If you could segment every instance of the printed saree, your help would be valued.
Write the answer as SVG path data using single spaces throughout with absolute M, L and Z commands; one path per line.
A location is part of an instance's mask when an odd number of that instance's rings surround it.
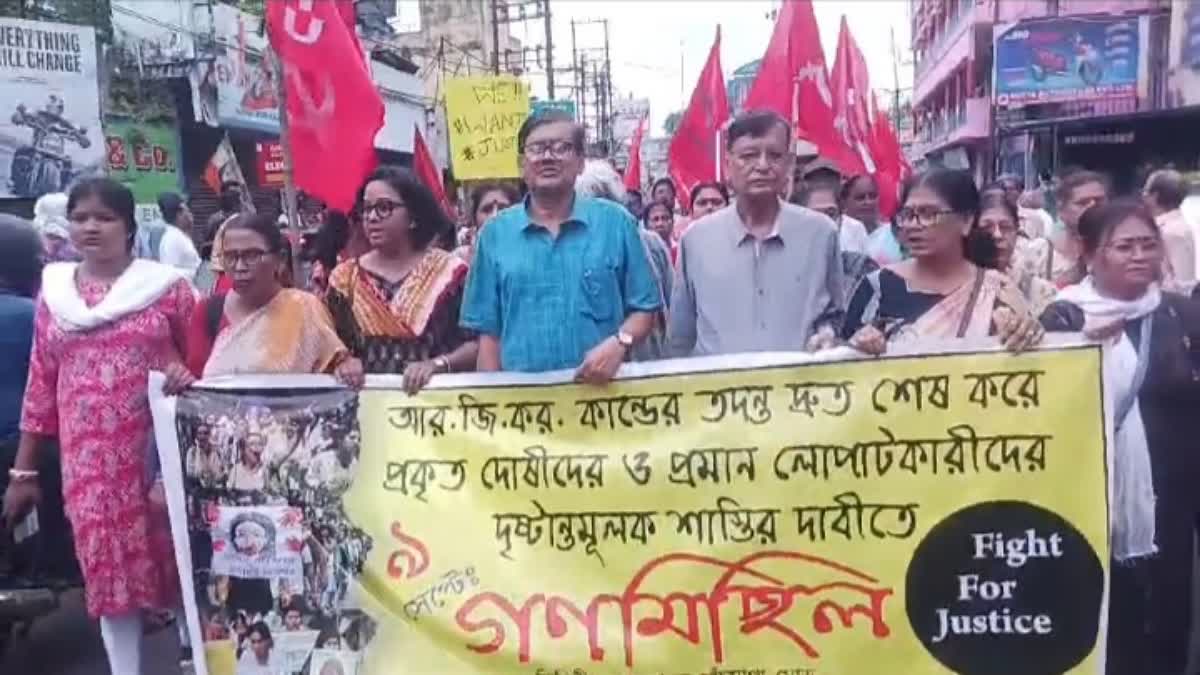
M 445 251 L 431 248 L 401 281 L 390 282 L 362 266 L 358 258 L 339 264 L 330 275 L 326 299 L 338 333 L 370 373 L 402 373 L 408 363 L 426 360 L 449 353 L 472 338 L 458 327 L 458 317 L 468 266 L 461 258 Z

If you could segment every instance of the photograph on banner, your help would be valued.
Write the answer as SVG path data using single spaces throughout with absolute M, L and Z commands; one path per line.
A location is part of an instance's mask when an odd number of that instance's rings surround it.
M 446 103 L 453 172 L 457 180 L 471 180 L 493 178 L 510 178 L 519 176 L 518 163 L 517 134 L 530 112 L 530 99 L 527 85 L 516 76 L 480 76 L 474 77 L 450 78 L 446 83 Z
M 308 484 L 264 480 L 265 489 L 229 493 L 236 506 L 282 503 L 303 510 L 312 550 L 330 549 L 318 520 L 336 513 L 338 561 L 348 540 L 356 564 L 337 564 L 352 590 L 320 604 L 319 617 L 339 616 L 335 649 L 352 651 L 363 672 L 386 672 L 397 663 L 417 664 L 415 673 L 611 672 L 708 674 L 712 668 L 875 675 L 882 661 L 898 672 L 951 673 L 1046 672 L 1092 675 L 1104 654 L 1102 601 L 1109 564 L 1105 416 L 1098 348 L 1079 344 L 1018 355 L 996 352 L 938 354 L 841 361 L 825 356 L 765 359 L 753 367 L 725 357 L 646 366 L 602 389 L 571 383 L 569 374 L 536 375 L 511 386 L 493 374 L 464 375 L 411 396 L 387 386 L 317 394 L 284 390 L 265 398 L 261 379 L 183 394 L 173 419 L 155 394 L 156 427 L 178 431 L 180 453 L 194 440 L 185 430 L 235 411 L 262 426 L 264 407 L 279 420 L 330 419 L 361 448 L 343 490 L 295 493 L 279 486 Z M 246 582 L 214 575 L 193 532 L 191 556 L 196 589 Z M 187 476 L 164 475 L 169 495 L 183 490 L 188 503 L 213 498 L 189 472 Z M 227 675 L 232 638 L 206 644 L 210 675 Z M 198 590 L 199 615 L 246 610 Z M 320 589 L 306 558 L 304 602 L 319 602 Z M 287 610 L 266 587 L 262 616 Z M 288 447 L 306 445 L 307 433 L 287 430 Z
M 1091 101 L 1115 99 L 1136 99 L 1141 71 L 1141 22 L 1139 17 L 1062 17 L 1024 21 L 995 29 L 994 76 L 996 104 L 1004 107 L 1019 107 L 1032 104 L 1071 101 Z
M 312 675 L 357 675 L 359 671 L 359 655 L 353 652 L 334 650 L 318 650 L 313 653 L 312 660 L 312 666 L 308 672 Z
M 351 484 L 360 451 L 356 397 L 346 391 L 270 397 L 201 392 L 180 399 L 174 425 L 187 507 L 186 525 L 192 546 L 188 556 L 199 623 L 214 663 L 236 664 L 236 670 L 210 672 L 261 672 L 252 668 L 271 666 L 281 673 L 300 672 L 314 649 L 361 651 L 374 633 L 374 624 L 350 597 L 351 584 L 362 570 L 372 543 L 367 534 L 348 521 L 341 505 L 341 495 Z
M 105 149 L 100 113 L 95 29 L 91 27 L 0 17 L 0 33 L 21 35 L 26 47 L 0 49 L 0 85 L 5 93 L 0 109 L 0 198 L 34 198 L 46 193 L 63 191 L 78 176 L 103 171 Z
M 238 507 L 217 505 L 208 509 L 207 515 L 211 518 L 210 531 L 213 552 L 211 566 L 213 574 L 248 579 L 278 579 L 299 583 L 303 573 L 301 556 L 304 546 L 302 514 L 299 509 L 286 506 L 262 506 Z

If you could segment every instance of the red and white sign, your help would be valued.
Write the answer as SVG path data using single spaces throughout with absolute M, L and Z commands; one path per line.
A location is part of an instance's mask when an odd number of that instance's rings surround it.
M 256 162 L 258 183 L 260 187 L 284 187 L 285 181 L 283 151 L 281 143 L 274 141 L 256 142 Z

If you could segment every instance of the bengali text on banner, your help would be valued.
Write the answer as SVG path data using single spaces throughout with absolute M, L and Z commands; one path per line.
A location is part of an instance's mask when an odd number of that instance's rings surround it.
M 290 673 L 392 673 L 604 673 L 872 675 L 883 672 L 984 675 L 1018 672 L 1099 673 L 1104 650 L 1102 608 L 1108 566 L 1105 423 L 1098 347 L 1068 345 L 1017 356 L 995 352 L 902 356 L 868 360 L 760 359 L 750 368 L 726 358 L 638 366 L 637 374 L 600 389 L 558 379 L 463 374 L 410 397 L 381 377 L 359 393 L 249 377 L 204 384 L 175 400 L 151 393 L 190 624 L 205 640 L 197 672 L 230 675 L 262 666 Z M 273 648 L 253 639 L 268 631 Z

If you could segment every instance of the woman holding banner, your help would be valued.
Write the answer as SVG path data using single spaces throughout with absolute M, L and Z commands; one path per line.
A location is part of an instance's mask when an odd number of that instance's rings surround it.
M 56 263 L 46 268 L 36 314 L 28 384 L 24 398 L 20 444 L 4 502 L 5 516 L 11 526 L 39 501 L 39 456 L 47 442 L 57 437 L 61 450 L 64 498 L 85 583 L 88 613 L 98 618 L 112 673 L 140 673 L 143 618 L 179 606 L 179 585 L 167 515 L 154 509 L 149 495 L 152 475 L 147 448 L 152 447 L 152 422 L 146 391 L 148 372 L 179 363 L 195 298 L 189 283 L 169 266 L 134 258 L 132 251 L 136 233 L 133 196 L 126 187 L 103 177 L 78 182 L 67 198 L 71 240 L 84 258 L 80 263 Z
M 168 369 L 166 391 L 172 394 L 190 385 L 195 378 L 246 373 L 252 374 L 273 373 L 285 374 L 332 373 L 339 381 L 352 387 L 362 383 L 362 364 L 351 355 L 334 330 L 331 319 L 319 299 L 303 291 L 282 287 L 277 271 L 288 263 L 283 255 L 285 242 L 274 218 L 268 215 L 244 214 L 232 217 L 222 228 L 220 250 L 223 266 L 231 281 L 231 291 L 209 297 L 192 318 L 188 335 L 187 367 L 175 366 Z
M 955 338 L 979 338 L 997 334 L 1008 349 L 1021 350 L 1039 343 L 1044 333 L 1015 284 L 996 270 L 996 248 L 990 235 L 979 227 L 980 195 L 969 172 L 940 169 L 921 174 L 906 187 L 897 216 L 900 238 L 913 257 L 866 275 L 849 302 L 842 335 L 858 350 L 881 355 L 889 342 Z
M 1157 285 L 1164 254 L 1160 230 L 1139 201 L 1120 200 L 1087 209 L 1078 220 L 1078 231 L 1089 274 L 1081 283 L 1063 288 L 1041 319 L 1048 330 L 1079 332 L 1108 343 L 1104 358 L 1105 388 L 1111 395 L 1115 434 L 1112 463 L 1112 554 L 1107 671 L 1108 675 L 1182 674 L 1186 666 L 1191 625 L 1193 538 L 1200 467 L 1195 445 L 1200 429 L 1200 310 L 1185 297 L 1160 291 Z
M 434 374 L 473 370 L 478 343 L 457 325 L 468 266 L 461 258 L 436 247 L 435 241 L 453 226 L 430 191 L 409 170 L 381 166 L 367 180 L 359 194 L 357 207 L 371 250 L 357 258 L 342 263 L 332 272 L 326 300 L 339 336 L 363 362 L 367 373 L 403 374 L 404 388 L 413 394 L 423 387 Z

